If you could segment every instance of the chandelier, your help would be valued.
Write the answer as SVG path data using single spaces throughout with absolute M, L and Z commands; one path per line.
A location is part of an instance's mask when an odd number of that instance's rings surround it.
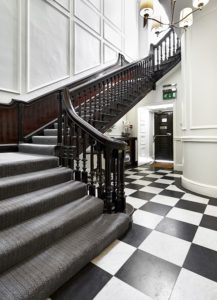
M 140 14 L 144 19 L 144 26 L 147 24 L 148 20 L 152 20 L 152 28 L 154 32 L 158 35 L 169 28 L 182 28 L 186 29 L 193 24 L 193 14 L 197 11 L 202 10 L 203 7 L 208 4 L 209 0 L 193 0 L 193 5 L 194 9 L 193 9 L 189 7 L 182 9 L 180 13 L 180 19 L 177 21 L 174 20 L 174 15 L 176 4 L 176 0 L 171 0 L 171 10 L 172 14 L 171 19 L 169 23 L 166 23 L 162 21 L 160 16 L 155 16 L 153 6 L 153 0 L 141 0 L 140 3 Z

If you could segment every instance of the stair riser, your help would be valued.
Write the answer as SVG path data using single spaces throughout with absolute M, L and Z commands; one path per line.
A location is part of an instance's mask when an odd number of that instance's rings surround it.
M 33 136 L 32 139 L 33 144 L 37 144 L 50 145 L 57 145 L 57 137 L 53 136 L 52 137 L 48 137 L 44 138 L 44 137 Z
M 43 145 L 43 147 L 36 145 L 32 144 L 28 144 L 22 145 L 23 144 L 19 145 L 19 152 L 34 154 L 47 155 L 55 155 L 55 146 L 53 145 L 48 145 L 50 146 Z
M 70 170 L 65 172 L 64 173 L 51 175 L 45 178 L 44 177 L 38 178 L 32 178 L 28 181 L 15 182 L 8 184 L 0 184 L 0 200 L 5 199 L 34 191 L 40 189 L 44 188 L 58 184 L 71 180 L 72 173 Z
M 78 186 L 73 185 L 69 187 L 64 187 L 56 191 L 55 190 L 55 195 L 53 192 L 47 193 L 44 195 L 36 197 L 35 201 L 32 201 L 32 198 L 26 201 L 25 200 L 25 205 L 20 206 L 16 207 L 17 208 L 12 207 L 6 211 L 0 211 L 0 230 L 4 229 L 11 226 L 14 226 L 31 218 L 35 217 L 39 215 L 47 212 L 60 206 L 64 205 L 77 199 L 83 197 L 87 194 L 87 189 L 86 185 Z
M 20 240 L 18 245 L 16 240 L 16 242 L 12 242 L 8 248 L 3 246 L 1 250 L 0 246 L 0 273 L 6 270 L 30 256 L 36 253 L 52 244 L 59 239 L 62 238 L 69 233 L 75 230 L 80 226 L 96 218 L 102 214 L 103 210 L 103 200 L 95 205 L 89 206 L 82 205 L 81 207 L 74 208 L 73 211 L 66 211 L 64 216 L 57 216 L 56 221 L 51 214 L 44 223 L 42 221 L 38 221 L 42 223 L 38 226 L 28 226 L 28 230 L 27 234 L 24 239 Z M 6 245 L 7 241 L 8 240 L 4 241 L 1 237 L 1 241 Z M 13 235 L 9 238 L 13 240 Z M 17 236 L 14 236 L 15 241 Z M 25 223 L 22 225 L 25 226 Z
M 57 158 L 52 158 L 54 159 L 39 161 L 40 160 L 36 160 L 31 162 L 28 161 L 24 162 L 17 162 L 16 164 L 10 165 L 12 164 L 2 166 L 1 164 L 0 169 L 0 178 L 11 176 L 28 173 L 30 172 L 34 172 L 47 169 L 54 168 L 58 167 L 58 164 L 59 162 Z

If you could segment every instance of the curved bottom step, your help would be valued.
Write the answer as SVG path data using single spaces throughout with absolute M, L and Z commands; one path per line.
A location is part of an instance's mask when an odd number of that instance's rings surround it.
M 10 269 L 0 276 L 0 294 L 3 300 L 10 300 L 14 299 L 19 300 L 43 300 L 48 297 L 73 276 L 113 241 L 124 234 L 127 230 L 131 221 L 128 216 L 124 214 L 118 214 L 108 215 L 104 214 L 92 221 L 82 226 L 77 230 L 60 240 L 52 246 L 37 255 Z

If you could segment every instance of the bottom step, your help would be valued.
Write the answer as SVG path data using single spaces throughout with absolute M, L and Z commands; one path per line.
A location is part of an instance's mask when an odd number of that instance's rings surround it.
M 109 215 L 105 214 L 92 221 L 82 226 L 77 230 L 57 242 L 46 250 L 3 273 L 0 277 L 0 291 L 1 299 L 8 300 L 43 300 L 48 297 L 73 276 L 113 241 L 124 234 L 127 230 L 131 221 L 128 216 L 124 214 L 117 214 Z

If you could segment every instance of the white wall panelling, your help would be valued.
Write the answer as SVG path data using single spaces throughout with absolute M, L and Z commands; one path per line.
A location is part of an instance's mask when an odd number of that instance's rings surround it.
M 86 0 L 89 2 L 98 10 L 100 11 L 101 9 L 101 0 Z
M 121 50 L 122 46 L 122 40 L 121 35 L 106 22 L 104 20 L 103 32 L 103 36 L 105 40 L 112 44 L 120 50 Z
M 69 70 L 70 58 L 69 54 L 70 42 L 69 43 L 70 35 L 70 26 L 69 17 L 64 14 L 43 0 L 32 0 L 28 2 L 28 39 L 27 43 L 28 51 L 27 63 L 28 67 L 27 78 L 28 81 L 27 86 L 28 91 L 32 91 L 39 88 L 69 77 Z
M 78 74 L 82 72 L 87 71 L 91 69 L 100 65 L 101 61 L 101 41 L 94 35 L 81 26 L 76 23 L 74 25 L 74 45 L 76 45 L 75 49 L 73 50 L 75 51 L 74 56 L 74 70 L 75 74 Z
M 108 63 L 112 63 L 116 61 L 117 59 L 117 51 L 113 49 L 109 46 L 104 43 L 103 46 L 103 61 L 105 64 Z
M 122 30 L 122 22 L 123 4 L 123 0 L 119 0 L 114 2 L 115 1 L 108 0 L 104 0 L 104 16 L 111 22 L 120 30 Z
M 100 34 L 101 30 L 101 27 L 100 16 L 91 8 L 82 0 L 75 0 L 74 3 L 74 16 L 76 17 L 83 22 L 90 28 L 94 30 L 96 33 Z
M 136 59 L 136 38 L 139 34 L 136 30 L 137 17 L 136 13 L 138 4 L 136 0 L 118 0 L 114 4 L 114 0 L 0 0 L 0 39 L 1 43 L 0 52 L 0 102 L 7 103 L 17 94 L 15 98 L 27 101 L 62 85 L 70 83 L 107 65 L 114 63 L 117 58 L 117 53 L 121 52 L 130 61 Z M 129 27 L 126 33 L 124 29 L 127 23 Z
M 139 9 L 137 5 L 136 6 L 134 1 L 125 0 L 124 4 L 124 15 L 126 16 L 124 19 L 124 30 L 125 34 L 124 45 L 124 52 L 130 57 L 134 59 L 138 58 L 139 47 L 138 38 L 138 29 L 139 31 L 138 22 L 138 13 Z M 143 48 L 145 48 L 145 44 L 144 42 Z
M 190 86 L 192 86 L 190 101 L 190 129 L 217 129 L 217 120 L 216 115 L 217 107 L 216 84 L 216 79 L 217 59 L 211 59 L 215 57 L 217 52 L 217 39 L 212 37 L 211 32 L 207 31 L 207 28 L 215 28 L 217 16 L 217 9 L 211 11 L 208 17 L 206 15 L 201 17 L 191 29 L 191 39 L 189 42 L 188 51 L 191 50 L 191 60 L 190 69 L 191 79 Z M 205 79 L 209 77 L 209 81 Z M 205 56 L 210 59 L 205 59 Z
M 19 93 L 20 89 L 20 78 L 19 74 L 20 70 L 20 4 L 18 0 L 1 0 L 0 3 L 1 24 L 0 25 L 0 39 L 1 43 L 0 50 L 0 72 L 1 76 L 0 81 L 0 89 L 9 92 Z

